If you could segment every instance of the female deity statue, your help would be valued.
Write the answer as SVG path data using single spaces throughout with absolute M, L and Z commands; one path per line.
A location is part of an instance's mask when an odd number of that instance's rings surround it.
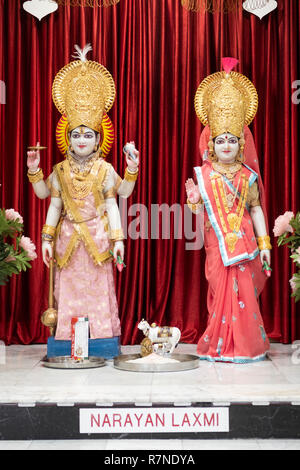
M 39 165 L 39 151 L 28 152 L 28 176 L 36 195 L 42 199 L 52 196 L 45 224 L 42 230 L 42 253 L 44 262 L 49 268 L 49 261 L 54 257 L 55 261 L 54 292 L 57 310 L 56 340 L 71 340 L 71 318 L 82 316 L 89 318 L 90 339 L 119 337 L 121 332 L 113 275 L 112 258 L 124 259 L 124 236 L 121 225 L 121 220 L 116 199 L 117 194 L 126 198 L 132 194 L 138 174 L 139 152 L 135 150 L 135 159 L 126 154 L 127 167 L 123 181 L 110 164 L 104 160 L 107 152 L 104 128 L 108 118 L 106 114 L 112 106 L 115 98 L 115 87 L 113 79 L 109 72 L 100 64 L 86 59 L 86 54 L 91 49 L 88 45 L 82 52 L 77 45 L 78 59 L 65 66 L 56 76 L 53 85 L 53 99 L 56 106 L 63 116 L 60 125 L 64 142 L 65 160 L 55 166 L 46 183 Z M 53 328 L 52 319 L 42 318 L 43 324 Z
M 258 298 L 270 273 L 270 253 L 271 247 L 265 207 L 264 188 L 261 179 L 256 151 L 252 135 L 248 127 L 257 112 L 258 102 L 257 92 L 253 84 L 244 76 L 231 70 L 223 59 L 225 71 L 216 73 L 208 77 L 200 84 L 195 97 L 195 106 L 198 117 L 205 126 L 200 139 L 200 150 L 203 157 L 203 166 L 195 168 L 197 185 L 192 178 L 187 180 L 186 187 L 189 208 L 195 213 L 199 213 L 204 204 L 204 241 L 206 253 L 206 264 L 205 269 L 208 286 L 207 306 L 209 314 L 207 327 L 198 343 L 197 351 L 201 359 L 238 363 L 257 361 L 265 358 L 269 345 L 258 303 Z

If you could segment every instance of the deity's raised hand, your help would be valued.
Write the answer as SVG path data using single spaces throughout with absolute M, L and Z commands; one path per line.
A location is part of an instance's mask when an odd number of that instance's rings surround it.
M 189 178 L 186 182 L 185 184 L 187 196 L 189 200 L 192 204 L 197 204 L 199 201 L 201 197 L 199 189 L 197 185 L 196 186 L 192 178 Z
M 27 152 L 27 165 L 29 170 L 33 172 L 37 170 L 39 168 L 40 158 L 40 151 L 38 150 L 32 150 Z M 37 144 L 37 147 L 41 146 L 40 145 L 39 141 Z
M 124 152 L 126 157 L 126 161 L 129 168 L 133 172 L 137 170 L 139 165 L 139 151 L 135 148 L 135 144 L 132 140 L 129 144 L 127 143 L 124 148 Z M 126 151 L 127 148 L 130 148 L 131 146 L 131 153 L 134 156 L 130 155 L 129 151 Z M 134 159 L 132 158 L 135 157 Z

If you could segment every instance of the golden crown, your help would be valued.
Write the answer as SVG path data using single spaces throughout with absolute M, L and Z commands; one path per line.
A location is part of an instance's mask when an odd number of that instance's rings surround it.
M 249 125 L 255 117 L 258 107 L 258 97 L 257 92 L 252 82 L 245 76 L 237 72 L 225 71 L 215 73 L 204 79 L 199 86 L 195 98 L 195 108 L 197 116 L 204 125 L 209 125 L 212 139 L 224 133 L 230 133 L 240 138 L 245 125 Z
M 114 81 L 111 75 L 105 67 L 97 62 L 87 60 L 86 55 L 92 49 L 90 45 L 85 46 L 82 51 L 76 44 L 75 48 L 77 53 L 74 57 L 80 59 L 71 62 L 65 66 L 59 71 L 54 80 L 52 89 L 52 93 L 54 104 L 62 115 L 66 115 L 69 125 L 69 132 L 81 125 L 88 127 L 100 133 L 103 115 L 110 110 L 114 102 L 116 92 Z

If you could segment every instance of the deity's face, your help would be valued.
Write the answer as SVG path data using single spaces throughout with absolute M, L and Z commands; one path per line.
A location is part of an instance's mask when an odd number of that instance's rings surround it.
M 93 130 L 84 126 L 80 126 L 75 129 L 71 132 L 70 138 L 70 142 L 75 154 L 82 158 L 86 158 L 92 154 L 95 150 L 95 146 L 99 144 L 100 136 Z
M 239 139 L 235 136 L 229 133 L 225 133 L 216 137 L 214 145 L 215 153 L 219 162 L 224 163 L 233 163 L 238 155 L 239 151 Z

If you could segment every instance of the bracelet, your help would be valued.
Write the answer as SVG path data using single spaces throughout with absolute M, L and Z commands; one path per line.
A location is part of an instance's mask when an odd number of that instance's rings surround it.
M 115 242 L 124 240 L 124 234 L 122 228 L 120 229 L 111 230 L 110 235 L 111 240 Z
M 28 180 L 29 178 L 30 183 L 36 183 L 44 179 L 44 177 L 42 169 L 40 168 L 37 172 L 33 173 L 27 172 Z
M 50 243 L 54 242 L 54 238 L 49 235 L 45 234 L 42 234 L 42 240 L 45 241 L 52 242 Z
M 197 213 L 202 205 L 202 203 L 201 198 L 198 203 L 194 203 L 194 204 L 189 201 L 189 199 L 187 199 L 187 204 L 190 209 L 192 212 Z
M 139 171 L 137 168 L 137 171 L 135 173 L 131 173 L 128 169 L 127 167 L 125 171 L 124 179 L 129 182 L 135 182 L 137 179 Z
M 270 242 L 270 236 L 266 235 L 266 236 L 257 237 L 257 241 L 258 247 L 260 251 L 265 250 L 271 250 L 272 248 L 272 246 Z
M 104 193 L 104 198 L 105 200 L 111 198 L 115 198 L 116 196 L 116 192 L 114 187 L 108 190 L 108 191 Z
M 45 224 L 43 227 L 42 232 L 42 239 L 47 240 L 53 240 L 55 236 L 56 232 L 56 227 L 55 227 L 48 225 Z

